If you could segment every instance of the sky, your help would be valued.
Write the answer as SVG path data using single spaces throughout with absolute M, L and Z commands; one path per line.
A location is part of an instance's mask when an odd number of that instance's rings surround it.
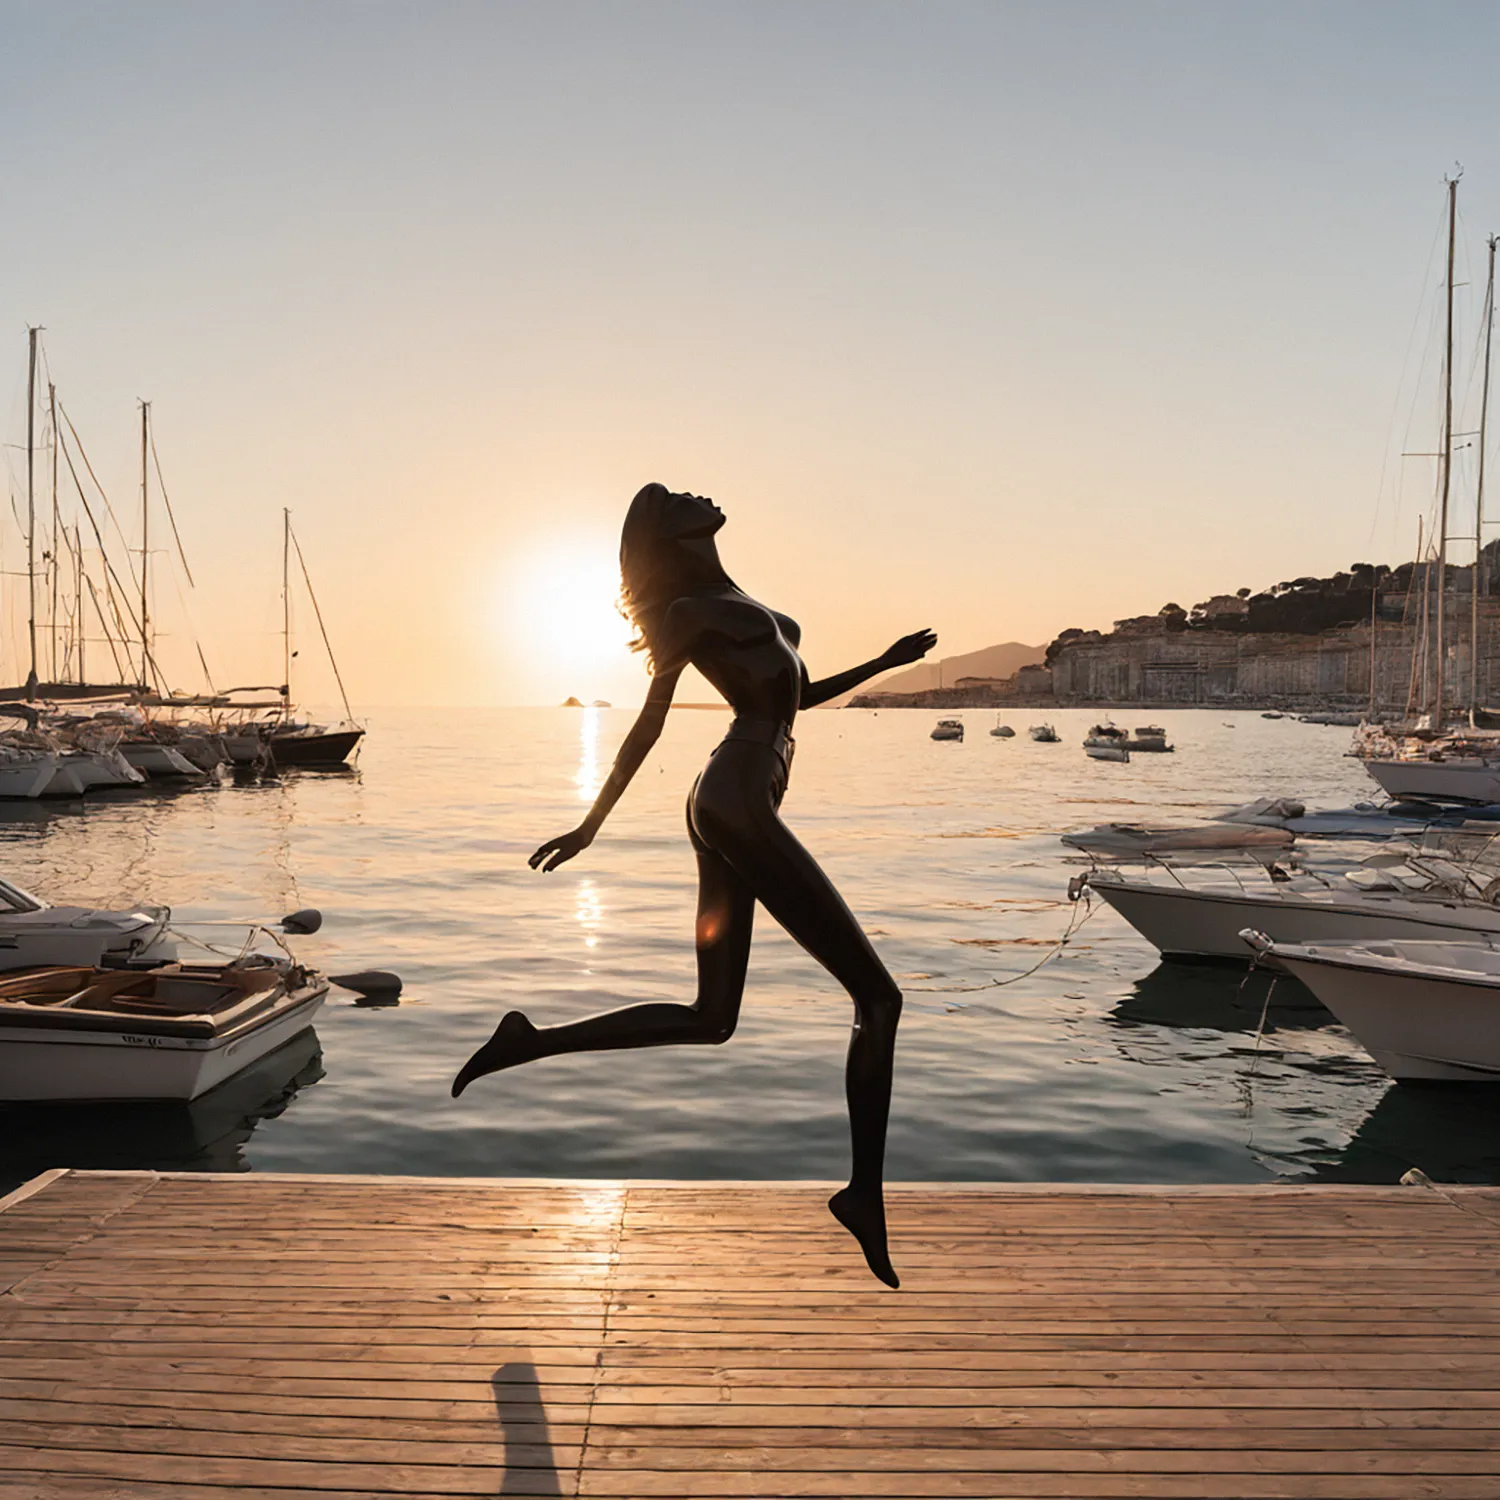
M 138 398 L 151 400 L 158 453 L 196 586 L 165 551 L 152 553 L 161 659 L 175 686 L 200 687 L 194 631 L 218 685 L 280 680 L 282 508 L 289 508 L 354 705 L 638 702 L 647 679 L 612 608 L 619 523 L 634 490 L 651 479 L 714 497 L 729 515 L 720 550 L 742 587 L 799 620 L 814 677 L 862 661 L 924 624 L 955 654 L 1309 574 L 1410 556 L 1431 495 L 1434 446 L 1443 177 L 1461 162 L 1459 400 L 1471 426 L 1486 234 L 1500 227 L 1500 140 L 1492 94 L 1500 9 L 1492 4 L 1211 3 L 804 0 L 484 3 L 1 2 L 0 425 L 13 508 L 0 530 L 0 676 L 24 677 L 24 565 L 26 328 L 42 324 L 46 365 L 132 547 L 139 547 Z M 326 702 L 331 690 L 306 595 L 293 590 L 298 693 Z M 1454 467 L 1466 495 L 1472 451 Z

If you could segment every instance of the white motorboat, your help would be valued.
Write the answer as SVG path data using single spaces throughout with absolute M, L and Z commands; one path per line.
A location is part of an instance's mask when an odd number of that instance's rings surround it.
M 1044 743 L 1058 743 L 1060 738 L 1055 729 L 1049 724 L 1033 725 L 1028 730 L 1029 737 L 1034 741 Z
M 1248 953 L 1238 934 L 1247 927 L 1262 931 L 1278 944 L 1325 940 L 1367 941 L 1388 938 L 1466 941 L 1500 940 L 1500 909 L 1476 890 L 1468 896 L 1439 881 L 1425 889 L 1401 888 L 1391 881 L 1387 889 L 1364 889 L 1355 879 L 1247 865 L 1232 872 L 1224 867 L 1195 869 L 1094 870 L 1074 878 L 1068 894 L 1076 900 L 1085 888 L 1096 893 L 1165 956 L 1245 960 Z M 1361 871 L 1358 876 L 1380 878 L 1376 871 Z
M 1367 773 L 1393 798 L 1454 802 L 1483 805 L 1500 802 L 1500 761 L 1477 755 L 1456 755 L 1437 758 L 1360 756 Z
M 933 740 L 962 741 L 964 737 L 964 725 L 962 720 L 954 719 L 941 719 L 930 734 Z
M 31 969 L 0 978 L 0 1100 L 7 1102 L 54 1102 L 188 1100 L 198 1097 L 308 1028 L 327 994 L 328 980 L 288 960 L 256 955 L 230 964 L 116 968 L 61 966 Z
M 1104 743 L 1085 743 L 1084 747 L 1087 757 L 1097 760 L 1128 763 L 1130 759 L 1130 751 L 1124 744 Z
M 170 908 L 144 905 L 128 910 L 103 910 L 74 905 L 54 906 L 13 884 L 0 879 L 0 971 L 47 965 L 98 966 L 106 962 L 150 958 L 162 961 L 176 957 L 176 946 L 167 931 Z
M 1500 1081 L 1500 949 L 1482 941 L 1416 941 L 1372 938 L 1359 942 L 1274 942 L 1262 932 L 1247 930 L 1243 938 L 1253 949 L 1291 972 L 1341 1021 L 1387 1073 L 1397 1080 Z

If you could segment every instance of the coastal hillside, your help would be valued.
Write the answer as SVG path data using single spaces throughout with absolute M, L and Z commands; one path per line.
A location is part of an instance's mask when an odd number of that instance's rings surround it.
M 848 706 L 942 708 L 1064 705 L 1325 708 L 1404 708 L 1421 673 L 1418 645 L 1424 598 L 1430 600 L 1440 583 L 1432 566 L 1407 562 L 1395 568 L 1358 562 L 1328 578 L 1300 577 L 1257 592 L 1245 587 L 1186 608 L 1172 601 L 1155 612 L 1116 620 L 1111 630 L 1069 628 L 1009 674 L 967 667 L 986 653 L 945 662 L 941 686 L 933 666 L 918 686 L 917 669 L 894 676 L 855 696 Z M 1471 685 L 1481 704 L 1500 701 L 1500 544 L 1490 542 L 1478 570 L 1449 564 L 1442 585 L 1449 607 L 1448 663 L 1452 681 Z
M 1004 679 L 1013 676 L 1021 667 L 1039 664 L 1044 660 L 1046 646 L 1008 642 L 967 653 L 942 658 L 935 662 L 925 661 L 897 671 L 875 682 L 866 691 L 888 693 L 909 693 L 953 685 L 962 678 Z

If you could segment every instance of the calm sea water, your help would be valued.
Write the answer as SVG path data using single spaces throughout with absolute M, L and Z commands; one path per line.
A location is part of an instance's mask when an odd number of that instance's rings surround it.
M 644 997 L 692 998 L 694 870 L 681 808 L 693 776 L 729 721 L 722 712 L 680 711 L 594 848 L 550 877 L 528 870 L 527 853 L 580 818 L 632 717 L 627 711 L 376 711 L 357 773 L 291 775 L 283 783 L 0 812 L 0 872 L 48 897 L 112 905 L 159 900 L 186 918 L 272 917 L 299 905 L 322 907 L 327 925 L 298 952 L 325 969 L 395 968 L 407 984 L 398 1007 L 365 1008 L 336 990 L 315 1031 L 193 1107 L 0 1110 L 0 1173 L 11 1182 L 53 1165 L 382 1173 L 743 1178 L 840 1177 L 848 1157 L 840 1071 L 852 1010 L 845 996 L 762 913 L 740 1031 L 728 1046 L 557 1058 L 482 1081 L 456 1102 L 447 1087 L 458 1065 L 512 1006 L 547 1024 Z M 1337 806 L 1372 794 L 1341 730 L 1214 712 L 1161 713 L 1178 751 L 1118 765 L 1089 762 L 1078 745 L 1093 714 L 1055 713 L 1061 745 L 1030 742 L 1023 709 L 1012 741 L 990 737 L 991 713 L 968 711 L 965 743 L 933 743 L 928 712 L 819 712 L 804 716 L 785 817 L 825 864 L 907 990 L 888 1158 L 893 1179 L 1229 1182 L 1277 1178 L 1391 1182 L 1414 1163 L 1437 1179 L 1500 1181 L 1500 1097 L 1488 1089 L 1394 1087 L 1304 989 L 1281 979 L 1257 1045 L 1266 980 L 1225 968 L 1165 963 L 1107 908 L 1094 914 L 1062 956 L 1016 984 L 980 988 L 1031 966 L 1067 928 L 1070 861 L 1056 834 L 1107 819 L 1190 819 L 1267 791 Z

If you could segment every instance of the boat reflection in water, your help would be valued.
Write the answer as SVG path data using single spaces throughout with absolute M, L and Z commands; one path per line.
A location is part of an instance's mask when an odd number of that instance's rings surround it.
M 250 1170 L 242 1150 L 259 1122 L 280 1116 L 300 1090 L 323 1078 L 321 1047 L 315 1030 L 309 1027 L 274 1051 L 190 1103 L 62 1104 L 0 1106 L 0 1193 L 50 1168 L 234 1172 Z
M 1395 1184 L 1413 1166 L 1437 1183 L 1493 1184 L 1500 1181 L 1500 1083 L 1393 1083 L 1358 1127 L 1336 1160 L 1316 1166 L 1305 1180 L 1330 1183 Z
M 1395 1184 L 1414 1167 L 1436 1182 L 1492 1184 L 1500 1180 L 1500 1083 L 1393 1083 L 1309 990 L 1289 976 L 1207 962 L 1164 961 L 1137 982 L 1115 1005 L 1110 1020 L 1118 1027 L 1122 1051 L 1139 1063 L 1176 1072 L 1232 1079 L 1243 1102 L 1250 1144 L 1266 1170 L 1291 1181 L 1360 1184 Z M 1265 1030 L 1257 1047 L 1263 1009 Z M 1195 1034 L 1184 1047 L 1183 1032 Z
M 1264 1009 L 1266 1036 L 1277 1030 L 1316 1030 L 1338 1025 L 1335 1018 L 1299 981 L 1261 969 L 1247 970 L 1218 963 L 1167 960 L 1135 982 L 1133 991 L 1118 1001 L 1111 1018 L 1122 1026 L 1160 1026 L 1253 1034 L 1259 1029 Z

